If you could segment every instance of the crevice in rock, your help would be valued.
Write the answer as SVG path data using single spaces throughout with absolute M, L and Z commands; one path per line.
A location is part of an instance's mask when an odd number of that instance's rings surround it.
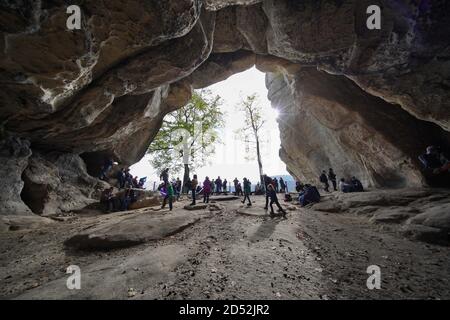
M 37 184 L 31 181 L 26 175 L 24 170 L 24 173 L 22 174 L 22 178 L 24 185 L 22 191 L 20 195 L 22 200 L 30 209 L 33 213 L 38 214 L 42 214 L 45 207 L 45 203 L 48 198 L 48 188 L 46 184 Z
M 88 174 L 93 177 L 97 177 L 100 175 L 101 169 L 105 161 L 105 159 L 110 158 L 114 158 L 113 153 L 109 151 L 105 150 L 104 151 L 88 152 L 86 152 L 82 154 L 80 154 L 80 156 L 83 160 L 85 162 Z

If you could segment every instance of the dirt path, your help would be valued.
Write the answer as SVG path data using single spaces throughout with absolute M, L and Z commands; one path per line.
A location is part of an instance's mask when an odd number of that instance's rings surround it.
M 450 248 L 403 239 L 394 229 L 369 224 L 367 217 L 339 214 L 324 213 L 301 209 L 290 211 L 287 219 L 237 214 L 236 209 L 243 207 L 238 201 L 221 203 L 225 210 L 214 213 L 181 232 L 164 239 L 129 248 L 103 252 L 82 252 L 66 250 L 62 243 L 69 237 L 86 228 L 93 218 L 80 216 L 74 221 L 58 223 L 40 230 L 0 233 L 0 297 L 5 298 L 57 298 L 176 299 L 271 299 L 426 298 L 450 298 Z M 67 290 L 65 269 L 72 264 L 80 266 L 82 274 L 82 290 Z M 370 290 L 366 288 L 367 267 L 374 264 L 381 268 L 382 290 Z M 256 197 L 255 207 L 263 207 L 263 197 Z M 182 210 L 183 203 L 177 203 L 175 211 Z

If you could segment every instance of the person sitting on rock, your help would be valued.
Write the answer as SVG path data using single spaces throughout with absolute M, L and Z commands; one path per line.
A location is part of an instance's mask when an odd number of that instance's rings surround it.
M 210 180 L 208 176 L 207 176 L 204 181 L 203 184 L 203 203 L 209 203 L 209 199 L 212 189 L 212 185 Z
M 278 200 L 276 191 L 272 184 L 269 184 L 267 190 L 270 199 L 270 203 L 269 203 L 271 211 L 270 214 L 272 216 L 274 215 L 273 204 L 276 204 L 278 208 L 278 211 L 281 212 L 282 216 L 285 217 L 286 217 L 286 213 L 287 214 L 281 206 Z
M 300 181 L 296 181 L 296 187 L 295 187 L 297 192 L 299 192 L 299 193 L 303 191 L 304 186 Z
M 352 177 L 351 179 L 351 183 L 353 187 L 353 192 L 364 192 L 364 188 L 360 180 L 359 181 L 356 177 Z
M 107 189 L 106 189 L 102 192 L 101 199 L 101 203 L 103 203 L 104 204 L 106 208 L 106 212 L 111 212 L 115 210 L 115 198 L 113 194 L 114 187 L 111 187 Z
M 353 186 L 352 184 L 346 182 L 344 178 L 341 178 L 339 184 L 339 190 L 344 193 L 348 193 L 353 192 L 354 187 Z
M 172 211 L 173 207 L 173 203 L 174 191 L 173 187 L 171 183 L 167 183 L 166 185 L 165 183 L 165 192 L 166 194 L 163 200 L 163 205 L 162 203 L 161 209 L 164 209 L 166 205 L 167 201 L 169 205 L 169 210 Z
M 287 202 L 292 202 L 292 197 L 289 193 L 285 193 L 285 197 L 284 201 Z
M 443 173 L 448 173 L 450 170 L 450 161 L 445 157 L 443 153 L 439 152 L 438 147 L 430 146 L 426 148 L 426 153 L 419 156 L 419 159 L 427 170 L 431 171 L 435 175 L 439 175 Z
M 316 203 L 320 202 L 320 194 L 316 187 L 308 184 L 306 184 L 303 189 L 303 190 L 299 195 L 299 202 L 303 207 L 309 204 Z
M 246 178 L 243 179 L 244 185 L 244 198 L 242 202 L 243 203 L 245 203 L 246 200 L 248 200 L 248 206 L 252 206 L 252 203 L 250 199 L 251 191 L 251 182 Z
M 323 171 L 322 172 L 322 173 L 319 178 L 320 182 L 323 183 L 324 187 L 324 190 L 327 192 L 329 192 L 329 184 L 327 175 L 325 170 Z

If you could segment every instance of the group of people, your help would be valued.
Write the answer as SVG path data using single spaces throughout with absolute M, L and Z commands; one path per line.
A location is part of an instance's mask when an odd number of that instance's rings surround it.
M 419 160 L 422 164 L 424 169 L 425 177 L 429 180 L 430 184 L 440 187 L 450 187 L 450 161 L 438 147 L 434 146 L 428 146 L 425 153 L 419 156 Z
M 324 185 L 324 189 L 326 192 L 330 192 L 330 183 L 331 181 L 334 191 L 338 191 L 338 187 L 341 192 L 347 193 L 352 192 L 363 192 L 364 188 L 360 180 L 353 176 L 348 182 L 345 178 L 341 178 L 338 185 L 336 175 L 333 169 L 329 168 L 328 174 L 324 169 L 319 177 L 319 181 Z
M 191 192 L 192 201 L 190 205 L 196 205 L 197 197 L 198 193 L 203 195 L 203 203 L 209 203 L 211 194 L 228 193 L 227 181 L 225 178 L 222 182 L 220 175 L 217 179 L 211 180 L 207 175 L 201 185 L 199 181 L 198 177 L 195 173 L 192 178 L 187 179 L 186 184 L 187 190 Z M 179 199 L 181 192 L 181 182 L 179 178 L 169 183 L 169 178 L 168 169 L 164 169 L 159 177 L 162 182 L 158 188 L 164 198 L 161 208 L 165 208 L 166 204 L 169 203 L 169 210 L 172 210 L 173 206 L 173 200 L 176 195 Z M 265 187 L 266 197 L 266 203 L 264 209 L 267 211 L 270 205 L 270 216 L 274 215 L 273 204 L 277 206 L 278 210 L 285 218 L 286 212 L 281 206 L 277 197 L 276 178 L 273 179 L 265 175 L 263 179 Z M 235 195 L 243 196 L 242 203 L 247 203 L 247 206 L 252 206 L 252 202 L 250 197 L 252 193 L 252 186 L 251 181 L 245 177 L 243 179 L 243 187 L 237 178 L 234 179 L 235 191 Z M 286 185 L 284 181 L 280 179 L 282 190 L 286 190 Z
M 195 205 L 198 193 L 203 195 L 203 203 L 209 203 L 211 195 L 231 192 L 226 178 L 222 180 L 220 176 L 212 180 L 207 176 L 201 184 L 195 174 L 192 179 L 188 178 L 184 185 L 179 178 L 169 181 L 169 168 L 162 170 L 160 177 L 161 182 L 158 189 L 164 197 L 162 209 L 168 204 L 171 211 L 173 207 L 173 199 L 179 199 L 183 189 L 191 192 L 192 201 L 191 205 Z M 126 189 L 118 195 L 114 195 L 112 187 L 103 192 L 102 199 L 108 211 L 121 210 L 128 210 L 129 206 L 136 198 L 134 188 L 144 188 L 146 177 L 140 178 L 131 176 L 130 169 L 122 168 L 117 173 L 118 189 Z M 282 177 L 278 179 L 263 175 L 262 183 L 258 182 L 255 187 L 254 195 L 265 195 L 266 199 L 264 209 L 270 211 L 270 215 L 275 215 L 273 205 L 277 206 L 279 212 L 285 217 L 286 212 L 279 203 L 277 192 L 285 193 L 285 201 L 292 201 L 292 197 L 288 192 L 287 184 Z M 423 166 L 426 173 L 433 178 L 446 178 L 450 183 L 450 162 L 437 147 L 429 146 L 424 154 L 420 155 L 419 159 Z M 329 168 L 328 172 L 323 170 L 319 177 L 319 181 L 323 184 L 323 189 L 329 193 L 331 186 L 335 192 L 340 191 L 344 193 L 365 191 L 363 185 L 355 176 L 348 180 L 341 178 L 339 182 L 333 169 Z M 303 206 L 320 201 L 320 194 L 316 186 L 301 183 L 297 180 L 295 188 L 298 193 L 298 201 Z M 233 181 L 235 195 L 243 197 L 241 201 L 251 207 L 252 184 L 248 178 L 243 178 L 242 185 L 237 176 Z M 106 158 L 102 166 L 99 178 L 105 181 L 115 162 L 110 158 Z
M 117 172 L 117 176 L 116 176 L 119 190 L 120 189 L 127 188 L 131 186 L 133 188 L 143 189 L 146 181 L 147 177 L 145 177 L 138 179 L 138 176 L 132 176 L 129 168 L 122 168 Z
M 138 188 L 143 189 L 146 181 L 147 177 L 143 177 L 139 179 L 138 176 L 132 176 L 129 168 L 123 168 L 118 171 L 116 175 L 117 183 L 117 187 L 120 189 L 128 188 L 130 186 L 133 188 Z M 114 162 L 113 158 L 105 157 L 104 161 L 100 169 L 99 179 L 104 181 L 108 180 L 108 175 L 114 165 L 119 163 Z
M 107 212 L 119 211 L 120 210 L 124 211 L 129 210 L 129 205 L 137 200 L 136 194 L 134 190 L 130 184 L 126 189 L 121 192 L 117 194 L 114 194 L 114 187 L 111 187 L 103 191 L 101 197 L 101 201 L 104 205 Z

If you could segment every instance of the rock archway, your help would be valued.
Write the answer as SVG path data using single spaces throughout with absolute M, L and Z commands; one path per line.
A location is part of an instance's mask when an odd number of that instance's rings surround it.
M 112 154 L 123 164 L 134 164 L 144 155 L 148 145 L 157 132 L 164 115 L 187 102 L 193 89 L 207 86 L 253 66 L 266 73 L 269 97 L 274 107 L 281 110 L 280 127 L 282 144 L 280 154 L 292 174 L 301 179 L 313 179 L 319 170 L 332 166 L 343 174 L 357 173 L 369 185 L 380 187 L 420 186 L 426 183 L 416 157 L 427 144 L 438 143 L 446 149 L 450 146 L 449 78 L 450 74 L 448 1 L 364 1 L 307 0 L 303 1 L 273 0 L 180 0 L 158 1 L 131 0 L 124 6 L 121 1 L 84 1 L 80 4 L 83 14 L 81 30 L 71 31 L 66 30 L 66 5 L 64 1 L 28 4 L 2 3 L 0 17 L 3 26 L 0 65 L 2 71 L 0 95 L 1 104 L 0 113 L 4 128 L 10 137 L 2 141 L 2 156 L 15 165 L 5 182 L 14 184 L 13 192 L 0 192 L 2 214 L 29 213 L 23 206 L 7 204 L 18 201 L 23 183 L 21 178 L 30 164 L 47 168 L 59 185 L 70 185 L 70 200 L 63 197 L 57 187 L 46 197 L 52 200 L 52 210 L 71 210 L 85 205 L 101 184 L 88 176 L 80 154 L 96 162 L 103 154 Z M 366 29 L 366 7 L 377 3 L 382 9 L 382 30 Z M 14 151 L 17 144 L 30 148 L 32 155 Z M 16 143 L 30 140 L 31 145 Z

